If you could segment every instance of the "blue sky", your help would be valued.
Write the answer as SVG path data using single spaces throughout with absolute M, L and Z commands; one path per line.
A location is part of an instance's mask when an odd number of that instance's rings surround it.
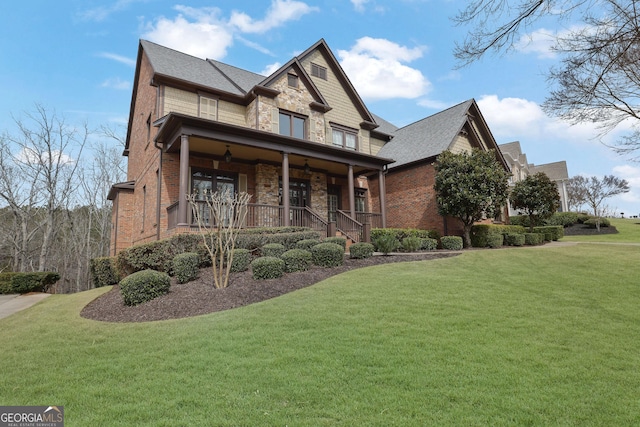
M 158 0 L 27 0 L 5 4 L 0 19 L 0 80 L 2 84 L 0 100 L 0 131 L 13 131 L 13 116 L 22 117 L 39 103 L 63 116 L 71 123 L 88 122 L 93 129 L 103 124 L 127 124 L 138 40 L 144 38 L 196 56 L 212 58 L 258 73 L 268 73 L 322 38 L 326 40 L 370 110 L 400 127 L 474 97 L 499 144 L 519 140 L 530 163 L 541 164 L 566 160 L 570 176 L 579 174 L 600 176 L 612 174 L 630 181 L 632 192 L 606 200 L 611 210 L 617 213 L 640 215 L 640 165 L 616 154 L 596 139 L 598 132 L 593 125 L 570 126 L 544 115 L 540 107 L 549 89 L 543 73 L 556 61 L 543 34 L 563 30 L 543 21 L 508 54 L 486 58 L 462 69 L 456 69 L 452 52 L 456 41 L 461 41 L 467 29 L 454 26 L 450 18 L 467 2 L 456 0 L 305 0 L 243 0 L 212 2 L 193 0 L 176 1 Z M 609 135 L 603 140 L 610 143 L 614 135 Z

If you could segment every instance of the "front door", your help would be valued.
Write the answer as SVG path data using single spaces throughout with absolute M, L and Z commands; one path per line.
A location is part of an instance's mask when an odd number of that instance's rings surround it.
M 327 199 L 328 207 L 327 205 L 328 215 L 328 219 L 331 223 L 336 221 L 336 212 L 340 207 L 340 187 L 333 185 L 329 185 L 327 189 Z
M 290 179 L 289 184 L 289 195 L 290 213 L 289 211 L 290 223 L 293 226 L 305 226 L 304 219 L 303 208 L 310 205 L 310 198 L 311 188 L 309 180 L 304 180 Z M 282 187 L 282 180 L 280 179 L 279 191 L 280 199 L 280 205 L 283 204 L 282 196 L 283 192 Z

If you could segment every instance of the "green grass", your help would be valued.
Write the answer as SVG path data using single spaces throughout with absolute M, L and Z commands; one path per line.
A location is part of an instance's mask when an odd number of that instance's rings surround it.
M 276 299 L 234 310 L 187 319 L 135 324 L 115 324 L 90 321 L 78 316 L 83 305 L 107 290 L 103 288 L 73 295 L 54 295 L 34 307 L 0 321 L 1 364 L 0 399 L 1 405 L 65 405 L 66 426 L 336 426 L 394 426 L 640 425 L 640 285 L 638 270 L 640 247 L 582 244 L 569 247 L 544 247 L 466 252 L 458 257 L 434 261 L 384 265 L 347 273 Z
M 561 240 L 566 241 L 589 242 L 622 243 L 640 243 L 640 219 L 628 219 L 612 218 L 610 221 L 612 226 L 615 226 L 618 231 L 618 234 L 607 234 L 583 236 L 566 236 Z

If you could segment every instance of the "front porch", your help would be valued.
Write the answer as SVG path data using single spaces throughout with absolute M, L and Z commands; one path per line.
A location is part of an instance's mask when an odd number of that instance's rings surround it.
M 171 114 L 162 123 L 157 141 L 162 144 L 162 169 L 159 173 L 165 182 L 162 200 L 160 227 L 165 230 L 162 234 L 167 235 L 196 228 L 195 217 L 186 195 L 228 189 L 237 192 L 246 192 L 252 196 L 243 226 L 248 228 L 294 226 L 310 227 L 324 236 L 341 234 L 355 242 L 369 240 L 368 229 L 386 227 L 384 199 L 384 167 L 391 161 L 344 148 L 321 144 L 192 117 Z M 368 187 L 367 174 L 378 175 L 376 193 L 382 195 L 381 202 L 374 209 Z M 198 208 L 203 214 L 206 206 L 202 201 Z

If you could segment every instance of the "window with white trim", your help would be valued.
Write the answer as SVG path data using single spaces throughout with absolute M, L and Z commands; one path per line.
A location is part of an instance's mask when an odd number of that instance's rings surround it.
M 345 148 L 355 150 L 357 149 L 357 132 L 354 130 L 342 127 L 332 126 L 332 139 L 333 145 L 339 146 Z

